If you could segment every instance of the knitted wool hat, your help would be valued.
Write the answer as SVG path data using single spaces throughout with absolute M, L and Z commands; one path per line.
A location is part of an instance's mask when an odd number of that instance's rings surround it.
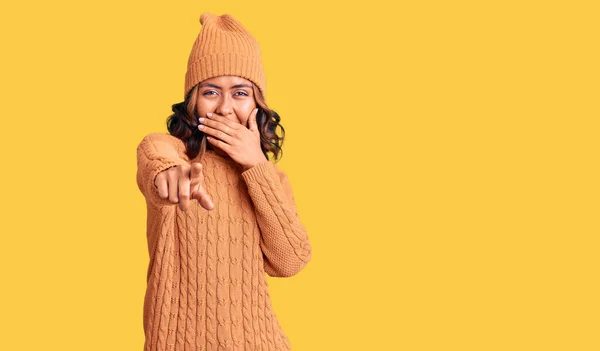
M 255 83 L 265 96 L 266 80 L 258 41 L 243 27 L 241 23 L 228 14 L 217 16 L 207 11 L 200 16 L 201 30 L 194 44 L 188 60 L 185 82 L 184 100 L 194 85 L 206 79 L 223 75 L 236 75 L 247 79 Z

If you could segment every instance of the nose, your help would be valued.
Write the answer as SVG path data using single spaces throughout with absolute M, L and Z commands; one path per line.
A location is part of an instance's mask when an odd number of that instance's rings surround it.
M 233 109 L 232 104 L 232 98 L 228 95 L 230 94 L 223 94 L 222 97 L 219 102 L 217 108 L 215 112 L 220 115 L 225 116 L 229 115 L 233 112 L 232 109 Z

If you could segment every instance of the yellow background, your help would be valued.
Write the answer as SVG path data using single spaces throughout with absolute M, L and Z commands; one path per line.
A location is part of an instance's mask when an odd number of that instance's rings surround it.
M 600 350 L 599 287 L 599 99 L 598 8 L 594 1 L 402 1 L 334 2 L 230 1 L 103 1 L 40 1 L 3 3 L 0 13 L 1 57 L 3 223 L 0 262 L 2 277 L 0 324 L 3 350 L 142 350 L 142 307 L 146 273 L 145 202 L 135 183 L 137 143 L 149 132 L 166 132 L 165 122 L 173 104 L 181 101 L 187 58 L 200 27 L 201 12 L 231 13 L 260 41 L 267 78 L 267 103 L 280 114 L 287 134 L 281 166 L 291 178 L 301 220 L 307 227 L 313 248 L 313 261 L 298 275 L 288 279 L 268 278 L 274 308 L 295 350 Z

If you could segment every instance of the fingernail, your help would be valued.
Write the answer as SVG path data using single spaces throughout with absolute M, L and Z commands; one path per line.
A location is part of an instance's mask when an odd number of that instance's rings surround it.
M 199 120 L 199 122 L 203 122 L 205 119 L 206 118 L 200 117 Z
M 210 113 L 207 113 L 207 116 L 210 117 L 212 116 L 212 113 L 208 112 Z

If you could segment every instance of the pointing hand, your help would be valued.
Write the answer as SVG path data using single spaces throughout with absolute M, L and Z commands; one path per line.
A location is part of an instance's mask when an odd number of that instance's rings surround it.
M 204 180 L 202 171 L 203 167 L 201 163 L 195 161 L 191 166 L 185 165 L 177 165 L 169 168 L 161 172 L 155 177 L 154 184 L 158 191 L 160 198 L 164 199 L 168 198 L 171 203 L 178 203 L 180 210 L 188 210 L 190 199 L 196 199 L 202 207 L 208 210 L 214 210 L 214 205 L 210 196 L 207 192 L 204 186 Z

